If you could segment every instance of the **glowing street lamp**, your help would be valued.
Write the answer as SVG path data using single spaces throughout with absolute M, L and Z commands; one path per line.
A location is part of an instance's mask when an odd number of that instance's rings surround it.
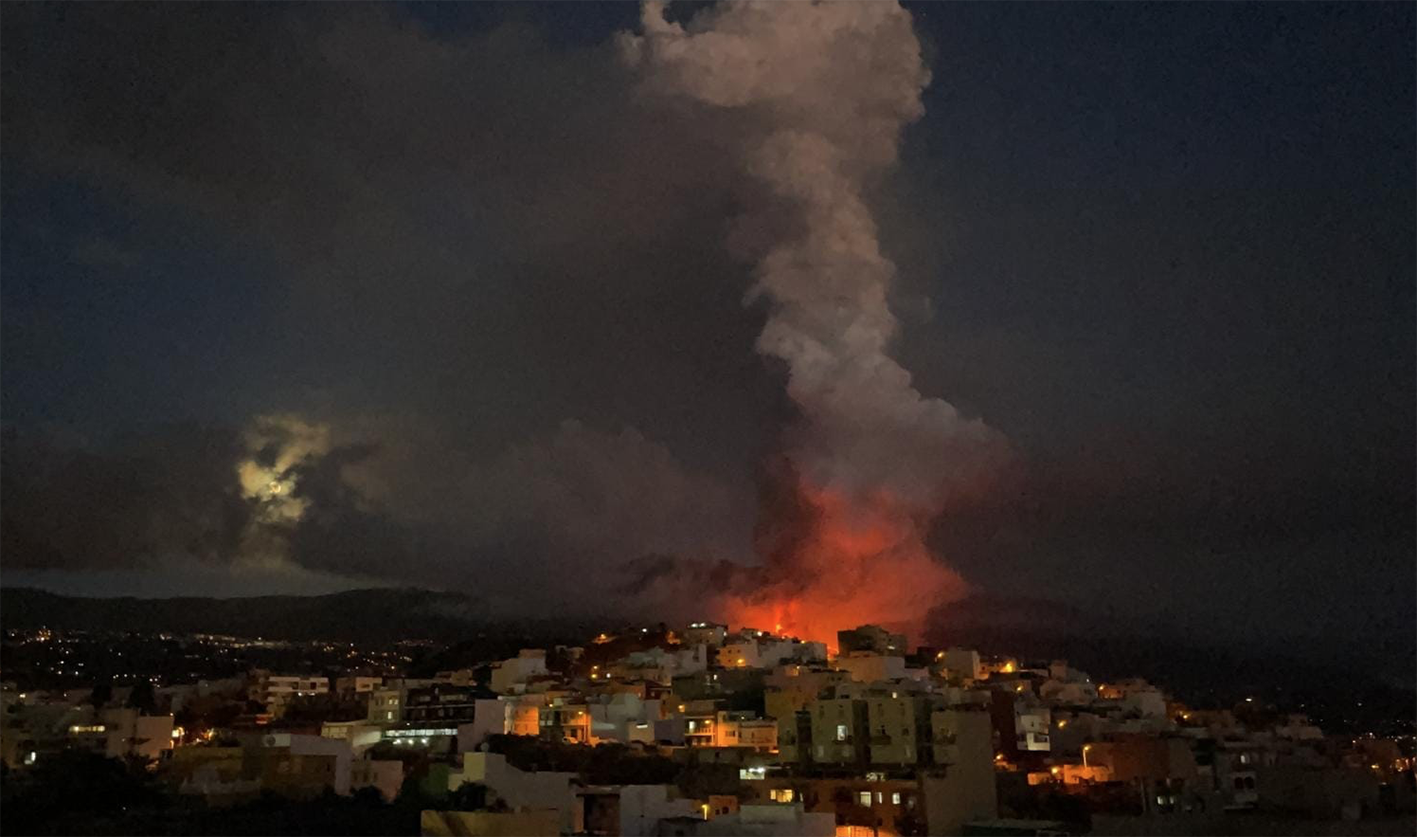
M 1083 746 L 1082 751 L 1083 765 L 1085 769 L 1088 768 L 1087 753 L 1091 746 L 1092 745 L 1088 744 Z

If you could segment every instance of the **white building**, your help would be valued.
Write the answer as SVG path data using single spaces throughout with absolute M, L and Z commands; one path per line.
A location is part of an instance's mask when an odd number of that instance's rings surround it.
M 721 646 L 727 635 L 728 626 L 710 622 L 700 621 L 689 624 L 683 633 L 685 644 L 703 644 L 713 647 Z
M 755 713 L 744 711 L 691 711 L 682 715 L 684 743 L 689 747 L 726 748 L 742 747 L 755 749 L 760 752 L 771 752 L 777 749 L 778 724 L 776 720 L 756 717 Z
M 513 811 L 534 810 L 556 810 L 561 823 L 561 834 L 580 833 L 583 829 L 583 809 L 572 785 L 579 775 L 571 772 L 523 771 L 507 764 L 504 756 L 485 752 L 464 752 L 461 769 L 448 775 L 448 789 L 453 792 L 466 783 L 478 783 L 486 786 L 494 799 L 503 800 Z
M 578 796 L 587 801 L 586 810 L 591 809 L 595 798 L 613 797 L 614 809 L 618 814 L 618 826 L 612 833 L 627 837 L 653 837 L 659 833 L 660 820 L 681 817 L 700 817 L 697 801 L 677 797 L 678 789 L 668 785 L 622 785 L 608 787 L 590 787 L 578 791 Z M 592 823 L 588 817 L 586 825 L 603 827 L 608 824 L 604 822 Z
M 383 678 L 379 676 L 367 676 L 358 675 L 337 678 L 335 682 L 335 691 L 341 694 L 362 694 L 370 692 L 382 686 Z
M 1039 696 L 1050 703 L 1069 706 L 1088 706 L 1098 699 L 1098 691 L 1095 685 L 1089 682 L 1065 681 L 1051 679 L 1046 681 L 1039 686 Z
M 661 704 L 659 700 L 645 700 L 632 693 L 618 693 L 588 704 L 591 723 L 590 737 L 592 742 L 611 741 L 626 743 L 638 742 L 648 744 L 655 740 L 654 723 L 661 718 Z
M 656 647 L 630 653 L 625 657 L 607 666 L 605 670 L 592 669 L 591 679 L 630 679 L 645 680 L 670 685 L 675 675 L 698 673 L 707 670 L 709 657 L 707 645 L 696 644 L 671 651 Z
M 266 671 L 253 672 L 253 677 L 249 695 L 251 700 L 263 704 L 268 712 L 278 715 L 282 713 L 291 700 L 297 697 L 329 693 L 329 678 L 304 675 L 276 675 Z
M 545 704 L 545 697 L 540 694 L 475 700 L 473 723 L 464 731 L 460 726 L 458 747 L 459 753 L 475 749 L 490 735 L 499 734 L 537 736 L 541 729 L 541 711 Z
M 1038 752 L 1046 752 L 1051 749 L 1050 734 L 1052 725 L 1050 708 L 1028 694 L 1017 695 L 1014 701 L 1015 741 L 1016 747 L 1019 751 Z
M 95 721 L 71 724 L 68 729 L 68 745 L 77 749 L 84 749 L 99 753 L 111 758 L 119 758 L 130 755 L 150 759 L 161 759 L 170 752 L 174 745 L 174 720 L 172 715 L 143 716 L 134 708 L 104 709 Z
M 361 721 L 329 721 L 322 723 L 321 736 L 327 738 L 348 741 L 356 756 L 362 755 L 364 751 L 380 741 L 384 725 L 379 723 L 365 720 Z
M 540 649 L 522 649 L 516 657 L 494 664 L 490 683 L 492 690 L 500 694 L 511 694 L 524 691 L 527 681 L 534 677 L 546 675 L 548 671 L 546 664 L 545 651 Z
M 658 833 L 664 835 L 694 835 L 698 837 L 727 837 L 731 835 L 745 835 L 749 837 L 832 837 L 837 833 L 834 813 L 807 813 L 801 803 L 786 804 L 744 804 L 737 811 L 704 820 L 693 821 L 682 818 L 664 822 Z
M 853 681 L 864 683 L 902 679 L 906 677 L 905 659 L 900 656 L 886 656 L 865 652 L 854 652 L 848 655 L 837 657 L 834 662 L 837 669 L 848 672 Z
M 373 723 L 391 724 L 400 722 L 402 718 L 402 712 L 405 695 L 405 690 L 400 688 L 384 688 L 372 690 L 369 694 L 367 710 L 367 719 Z
M 977 650 L 958 647 L 951 647 L 943 653 L 942 662 L 948 676 L 971 680 L 978 680 L 983 679 L 986 673 Z
M 818 662 L 827 660 L 827 650 L 825 644 L 818 642 L 804 642 L 794 638 L 773 636 L 763 631 L 745 630 L 726 639 L 718 653 L 718 664 L 726 668 L 773 668 L 787 661 Z

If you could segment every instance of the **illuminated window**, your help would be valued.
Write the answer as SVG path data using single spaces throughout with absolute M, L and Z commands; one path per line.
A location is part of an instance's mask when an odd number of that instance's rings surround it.
M 769 795 L 773 801 L 785 803 L 790 803 L 794 801 L 794 791 L 791 789 L 773 789 Z
M 846 741 L 848 734 L 848 726 L 840 723 L 836 728 L 836 741 Z
M 871 803 L 871 793 L 868 791 L 861 791 L 858 795 L 860 804 L 864 806 L 869 806 Z
M 892 804 L 897 806 L 901 804 L 902 798 L 900 792 L 892 792 Z
M 878 790 L 875 794 L 876 804 L 883 804 L 884 800 L 884 793 Z

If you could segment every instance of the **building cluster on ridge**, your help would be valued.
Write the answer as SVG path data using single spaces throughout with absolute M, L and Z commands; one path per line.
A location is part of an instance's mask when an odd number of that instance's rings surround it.
M 1212 820 L 1249 812 L 1318 819 L 1359 819 L 1413 810 L 1412 739 L 1332 738 L 1303 718 L 1247 704 L 1225 709 L 1186 707 L 1143 679 L 1098 683 L 1063 660 L 1037 665 L 1012 657 L 986 658 L 968 648 L 907 648 L 907 637 L 869 624 L 838 633 L 836 648 L 760 630 L 698 621 L 672 630 L 659 625 L 598 634 L 582 645 L 539 648 L 422 678 L 360 670 L 311 672 L 255 670 L 237 678 L 62 691 L 4 690 L 3 760 L 17 771 L 70 749 L 150 760 L 153 771 L 177 791 L 219 806 L 271 792 L 300 798 L 372 788 L 389 801 L 412 788 L 429 798 L 458 800 L 422 812 L 427 834 L 840 835 L 1126 832 L 1145 818 Z M 610 745 L 632 772 L 637 759 L 680 766 L 683 773 L 658 782 L 597 782 L 583 771 L 550 769 L 556 760 L 539 754 Z M 480 807 L 466 805 L 465 787 L 486 789 Z

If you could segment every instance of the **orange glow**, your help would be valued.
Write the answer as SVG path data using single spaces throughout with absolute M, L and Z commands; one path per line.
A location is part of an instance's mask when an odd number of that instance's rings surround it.
M 812 512 L 809 520 L 801 522 L 787 547 L 768 557 L 755 587 L 720 604 L 721 616 L 736 625 L 773 624 L 778 632 L 825 644 L 836 653 L 836 631 L 870 623 L 905 632 L 919 640 L 929 609 L 964 597 L 968 586 L 955 572 L 935 559 L 923 543 L 920 524 L 909 509 L 884 492 L 855 502 L 838 492 L 799 486 L 798 491 Z

